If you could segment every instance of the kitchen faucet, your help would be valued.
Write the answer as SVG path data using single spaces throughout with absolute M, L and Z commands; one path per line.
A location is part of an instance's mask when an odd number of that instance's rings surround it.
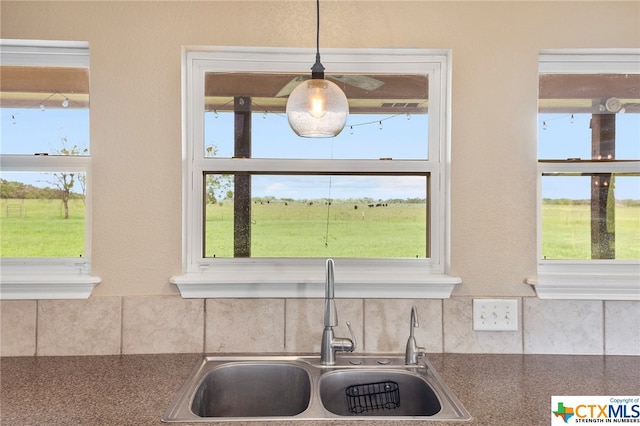
M 334 263 L 333 259 L 327 259 L 326 264 L 325 296 L 324 319 L 324 327 L 321 344 L 321 363 L 325 365 L 331 365 L 335 364 L 335 355 L 337 351 L 352 352 L 356 349 L 356 340 L 350 322 L 345 322 L 349 329 L 352 339 L 335 337 L 333 328 L 338 325 L 337 311 L 334 298 Z
M 414 365 L 418 363 L 418 357 L 425 355 L 426 349 L 421 347 L 418 347 L 414 336 L 414 328 L 419 327 L 419 325 L 415 306 L 411 309 L 410 326 L 410 333 L 409 338 L 406 345 L 405 358 L 405 364 Z

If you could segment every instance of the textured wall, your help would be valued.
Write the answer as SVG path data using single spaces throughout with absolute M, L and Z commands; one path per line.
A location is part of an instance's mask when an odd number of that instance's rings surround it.
M 437 302 L 434 323 L 439 331 L 432 351 L 548 351 L 564 352 L 570 350 L 544 341 L 540 323 L 529 331 L 529 325 L 555 314 L 554 329 L 566 328 L 587 333 L 596 325 L 599 331 L 586 351 L 602 354 L 607 336 L 602 325 L 630 316 L 637 331 L 638 303 L 605 302 L 538 301 L 523 280 L 536 273 L 535 208 L 537 57 L 540 49 L 640 47 L 640 2 L 538 2 L 322 1 L 322 45 L 326 47 L 408 47 L 453 49 L 452 117 L 452 274 L 463 278 L 451 301 Z M 85 342 L 75 342 L 80 349 L 65 352 L 142 352 L 131 333 L 145 330 L 144 318 L 154 318 L 171 307 L 191 316 L 196 327 L 208 326 L 196 340 L 174 338 L 189 352 L 206 344 L 206 350 L 218 350 L 226 337 L 216 334 L 214 312 L 246 312 L 242 300 L 236 306 L 220 301 L 181 302 L 168 278 L 181 272 L 181 48 L 186 45 L 314 47 L 315 4 L 309 1 L 113 2 L 0 2 L 1 38 L 89 40 L 91 57 L 91 140 L 93 163 L 93 273 L 103 279 L 88 302 L 3 302 L 3 338 L 9 330 L 28 330 L 24 341 L 3 340 L 3 348 L 13 346 L 20 353 L 35 351 L 37 328 L 39 345 L 49 344 L 40 354 L 65 353 L 46 339 L 53 326 L 41 322 L 63 305 L 81 317 L 96 309 L 105 317 L 94 321 L 98 337 L 76 334 L 77 339 L 106 339 L 96 347 L 84 349 Z M 523 331 L 516 333 L 471 333 L 469 327 L 472 296 L 523 297 L 520 303 L 525 318 Z M 271 322 L 284 328 L 284 311 L 305 312 L 303 303 L 280 300 L 274 305 L 260 306 Z M 282 333 L 276 342 L 288 350 L 307 349 L 294 332 Z M 361 301 L 361 312 L 393 310 L 397 301 Z M 375 337 L 385 330 L 361 331 L 371 350 L 390 350 Z M 134 307 L 143 301 L 158 304 L 141 318 L 133 317 Z M 620 352 L 629 351 L 623 341 L 637 344 L 639 335 L 633 333 L 610 344 L 622 345 Z M 173 346 L 149 342 L 147 351 L 176 351 Z M 580 320 L 588 313 L 595 315 L 587 326 Z M 83 304 L 98 304 L 87 311 Z M 398 330 L 404 334 L 404 321 Z
M 457 295 L 509 296 L 534 294 L 522 281 L 535 273 L 535 194 L 537 55 L 542 48 L 639 47 L 640 5 L 636 2 L 513 2 L 327 1 L 322 3 L 322 45 L 328 47 L 398 47 L 445 48 L 453 50 L 452 175 L 452 273 L 465 281 L 455 290 Z M 91 46 L 91 135 L 94 166 L 93 263 L 93 272 L 104 280 L 93 292 L 97 295 L 148 295 L 176 293 L 168 278 L 181 272 L 181 123 L 180 56 L 183 45 L 214 45 L 314 47 L 315 5 L 309 1 L 228 2 L 1 2 L 1 37 L 6 38 L 88 40 Z

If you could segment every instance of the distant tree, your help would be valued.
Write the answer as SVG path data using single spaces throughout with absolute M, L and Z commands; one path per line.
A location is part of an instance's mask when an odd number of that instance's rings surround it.
M 82 198 L 84 202 L 84 185 L 85 181 L 83 175 L 78 175 L 72 172 L 55 172 L 50 174 L 54 177 L 52 181 L 47 181 L 47 183 L 55 186 L 59 191 L 60 197 L 62 201 L 64 210 L 64 218 L 69 219 L 69 207 L 68 203 L 72 193 L 71 191 L 76 182 L 76 179 L 79 180 L 82 187 Z M 82 148 L 77 145 L 70 147 L 67 146 L 67 141 L 66 137 L 61 137 L 61 148 L 53 150 L 55 155 L 63 155 L 67 156 L 72 155 L 80 155 L 88 152 L 88 148 Z
M 79 174 L 77 178 L 81 188 L 81 197 L 84 205 L 85 200 L 86 190 L 86 174 Z
M 9 181 L 2 179 L 0 181 L 0 198 L 5 199 L 45 199 L 49 200 L 60 199 L 60 190 L 56 188 L 46 187 L 42 188 L 21 182 Z M 70 199 L 79 199 L 83 198 L 83 195 L 71 192 L 69 196 Z M 80 176 L 77 177 L 79 181 Z
M 231 175 L 223 174 L 207 174 L 205 181 L 205 191 L 207 204 L 215 204 L 227 199 L 233 199 L 232 183 L 232 179 Z M 205 157 L 215 157 L 218 152 L 218 148 L 214 145 L 210 145 L 205 148 Z
M 22 199 L 27 198 L 27 193 L 28 189 L 27 186 L 19 182 L 14 182 L 1 179 L 0 182 L 0 197 L 4 199 Z

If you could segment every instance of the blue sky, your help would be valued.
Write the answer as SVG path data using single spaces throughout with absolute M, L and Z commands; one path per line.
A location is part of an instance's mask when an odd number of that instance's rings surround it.
M 561 159 L 574 158 L 591 159 L 591 133 L 590 124 L 591 114 L 541 114 L 538 118 L 538 158 L 543 159 Z M 640 159 L 640 114 L 617 114 L 616 119 L 616 159 Z
M 369 159 L 388 158 L 401 159 L 426 158 L 427 120 L 426 115 L 350 115 L 342 133 L 337 138 L 315 139 L 299 138 L 289 129 L 285 114 L 257 113 L 253 117 L 253 156 L 264 158 L 339 158 L 344 159 L 365 158 Z M 6 154 L 46 152 L 52 153 L 61 146 L 61 141 L 64 137 L 68 146 L 89 147 L 89 113 L 86 109 L 25 109 L 1 109 L 1 151 Z M 317 176 L 292 178 L 285 176 L 273 176 L 254 179 L 254 196 L 274 196 L 280 198 L 322 198 L 330 196 L 334 199 L 368 197 L 375 199 L 402 198 L 425 198 L 424 177 L 398 177 L 394 178 L 352 177 L 332 178 L 330 190 L 328 176 Z M 589 158 L 591 133 L 589 126 L 590 115 L 584 114 L 539 115 L 538 121 L 539 143 L 539 159 Z M 233 113 L 205 113 L 205 145 L 217 145 L 219 158 L 233 156 Z M 640 114 L 618 114 L 616 120 L 616 159 L 640 159 Z M 551 198 L 589 198 L 588 178 L 546 178 L 543 182 L 543 196 Z M 616 179 L 616 198 L 640 199 L 640 176 Z M 11 180 L 19 179 L 40 186 L 46 186 L 41 177 L 2 173 L 3 178 Z M 552 184 L 553 179 L 563 179 L 563 186 Z
M 314 158 L 365 159 L 392 158 L 412 159 L 417 158 L 424 159 L 428 155 L 426 142 L 428 129 L 426 115 L 391 114 L 378 116 L 353 114 L 349 116 L 344 130 L 336 138 L 300 138 L 289 128 L 286 115 L 273 113 L 266 114 L 254 113 L 252 120 L 252 156 L 259 158 Z M 218 157 L 233 157 L 233 114 L 207 112 L 205 116 L 205 144 L 218 146 Z
M 563 159 L 572 158 L 591 159 L 591 130 L 590 126 L 591 114 L 541 114 L 538 118 L 538 158 L 543 159 Z M 621 114 L 616 114 L 616 159 L 640 159 L 640 114 Z M 579 176 L 569 177 L 545 177 L 542 182 L 543 198 L 559 198 L 590 199 L 591 177 Z M 640 176 L 620 176 L 615 178 L 615 195 L 617 199 L 640 199 Z
M 43 111 L 37 108 L 25 109 L 11 109 L 1 108 L 1 149 L 3 154 L 30 154 L 38 152 L 52 153 L 61 147 L 61 138 L 66 138 L 68 147 L 75 145 L 89 148 L 89 111 L 76 109 L 47 109 Z
M 252 120 L 252 156 L 259 158 L 374 159 L 384 158 L 422 159 L 427 157 L 427 115 L 412 116 L 404 114 L 379 116 L 350 114 L 344 130 L 335 138 L 299 138 L 289 127 L 285 114 L 268 113 L 254 113 Z M 375 200 L 395 198 L 426 198 L 426 177 L 385 177 L 363 176 L 336 177 L 320 176 L 272 176 L 254 176 L 252 187 L 252 196 L 273 196 L 279 198 L 308 199 L 328 198 L 337 199 L 362 198 L 367 197 Z M 205 146 L 215 145 L 218 149 L 217 157 L 233 157 L 233 113 L 205 113 Z

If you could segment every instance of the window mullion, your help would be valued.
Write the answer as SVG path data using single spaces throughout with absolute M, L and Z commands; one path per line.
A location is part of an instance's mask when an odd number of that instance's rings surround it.
M 295 159 L 217 159 L 208 158 L 194 161 L 195 170 L 208 171 L 222 173 L 245 172 L 266 173 L 275 172 L 279 174 L 298 173 L 311 174 L 315 173 L 328 174 L 334 173 L 339 174 L 422 174 L 437 171 L 438 165 L 431 162 L 422 160 L 401 160 L 397 161 L 389 160 L 341 160 Z
M 419 139 L 427 143 L 428 152 L 408 153 L 395 147 L 406 142 L 402 139 L 390 140 L 381 148 L 374 145 L 381 142 L 376 135 L 371 148 L 365 143 L 361 154 L 330 152 L 323 144 L 319 149 L 310 144 L 309 152 L 296 146 L 290 158 L 279 158 L 275 148 L 290 141 L 256 139 L 263 151 L 273 143 L 274 150 L 264 153 L 253 152 L 253 158 L 230 158 L 235 155 L 229 144 L 236 139 L 228 130 L 234 123 L 230 114 L 237 110 L 227 106 L 234 93 L 216 92 L 212 80 L 218 72 L 222 83 L 227 73 L 308 73 L 307 52 L 280 49 L 230 48 L 221 47 L 199 52 L 184 52 L 185 75 L 183 82 L 185 127 L 184 176 L 185 201 L 183 223 L 185 258 L 183 276 L 172 278 L 171 282 L 180 286 L 183 297 L 206 294 L 210 297 L 264 297 L 275 294 L 291 296 L 314 289 L 316 275 L 315 264 L 321 264 L 322 259 L 299 257 L 265 258 L 261 252 L 250 258 L 226 257 L 232 239 L 222 240 L 225 248 L 204 253 L 203 247 L 222 217 L 227 220 L 229 213 L 230 202 L 223 192 L 234 175 L 254 175 L 256 188 L 262 188 L 263 182 L 282 180 L 293 187 L 300 182 L 313 182 L 318 175 L 332 176 L 336 194 L 344 188 L 343 182 L 353 179 L 355 188 L 360 191 L 369 176 L 373 181 L 398 182 L 392 186 L 373 187 L 373 191 L 394 191 L 390 197 L 428 199 L 427 257 L 369 258 L 339 257 L 341 274 L 357 286 L 380 279 L 367 264 L 380 265 L 389 275 L 381 280 L 394 284 L 391 297 L 433 297 L 435 287 L 444 283 L 445 292 L 436 297 L 447 297 L 459 279 L 446 276 L 447 254 L 443 249 L 446 245 L 448 213 L 446 192 L 447 166 L 450 162 L 446 141 L 449 133 L 445 113 L 449 107 L 447 54 L 442 51 L 426 55 L 424 50 L 367 51 L 360 55 L 352 50 L 325 52 L 327 58 L 322 57 L 336 78 L 342 73 L 360 76 L 363 71 L 375 80 L 376 75 L 395 74 L 399 77 L 414 74 L 426 77 L 428 98 L 420 108 L 419 127 L 406 143 Z M 384 205 L 357 204 L 348 206 L 349 218 L 353 212 L 369 221 L 393 209 L 374 208 Z M 412 291 L 398 290 L 399 282 L 427 291 L 420 296 Z M 339 203 L 306 202 L 302 196 L 303 206 L 335 205 L 333 214 Z M 212 179 L 210 194 L 206 175 L 220 175 L 223 185 Z M 272 122 L 265 111 L 265 122 L 254 123 L 253 132 Z M 267 207 L 260 200 L 254 209 L 256 214 L 277 204 Z M 219 148 L 215 153 L 205 152 L 205 145 L 213 145 Z M 268 271 L 287 269 L 286 277 Z M 257 219 L 257 232 L 268 223 Z M 409 195 L 416 184 L 419 194 L 414 197 Z M 282 201 L 283 208 L 293 210 L 292 204 Z M 281 103 L 275 102 L 276 106 L 272 112 L 277 113 Z M 418 214 L 425 215 L 423 204 Z M 188 288 L 198 289 L 191 294 Z M 309 197 L 317 197 L 312 190 Z
M 76 136 L 71 129 L 70 139 L 62 142 L 63 149 L 47 148 L 44 140 L 34 134 L 51 130 L 48 124 L 53 122 L 47 112 L 43 118 L 35 118 L 26 104 L 32 100 L 32 92 L 41 93 L 41 109 L 48 110 L 51 103 L 56 110 L 60 104 L 69 110 L 60 115 L 60 126 L 68 129 L 76 126 L 89 137 L 88 116 L 83 110 L 88 109 L 89 87 L 88 83 L 89 53 L 88 41 L 45 41 L 0 39 L 0 64 L 21 83 L 3 87 L 15 94 L 3 107 L 16 123 L 18 117 L 18 126 L 12 130 L 7 129 L 9 146 L 6 150 L 15 154 L 0 154 L 0 169 L 7 174 L 7 180 L 18 189 L 11 194 L 12 199 L 18 199 L 25 209 L 43 201 L 49 206 L 57 206 L 48 200 L 61 199 L 67 213 L 72 194 L 78 196 L 76 173 L 83 175 L 82 195 L 85 199 L 71 215 L 77 222 L 82 220 L 84 247 L 80 246 L 80 229 L 64 227 L 73 241 L 63 245 L 64 250 L 57 250 L 51 242 L 58 238 L 55 232 L 60 225 L 54 215 L 49 215 L 50 210 L 40 212 L 40 207 L 31 210 L 30 215 L 20 213 L 21 221 L 27 220 L 31 232 L 24 235 L 9 238 L 11 250 L 7 251 L 0 260 L 0 299 L 7 300 L 36 299 L 86 299 L 101 279 L 91 275 L 91 156 L 77 154 L 89 152 L 89 141 L 86 147 L 79 148 L 72 142 Z M 46 175 L 54 174 L 53 182 L 48 182 Z M 84 218 L 76 212 L 84 207 Z M 23 187 L 29 189 L 21 193 Z M 15 231 L 10 235 L 19 235 Z
M 540 299 L 638 300 L 640 294 L 637 277 L 640 266 L 633 243 L 638 230 L 633 218 L 636 212 L 637 192 L 634 187 L 640 172 L 640 162 L 637 157 L 634 131 L 628 130 L 637 123 L 633 92 L 637 87 L 639 51 L 635 49 L 592 49 L 570 50 L 541 50 L 538 63 L 539 79 L 539 118 L 542 130 L 548 133 L 538 133 L 537 194 L 537 277 L 525 280 L 534 287 Z
M 69 155 L 65 156 L 51 155 L 0 155 L 0 166 L 4 172 L 14 171 L 27 172 L 53 172 L 63 170 L 71 172 L 81 172 L 87 169 L 91 161 L 90 156 L 79 156 Z
M 640 172 L 640 161 L 622 161 L 618 160 L 616 161 L 538 161 L 538 171 L 540 174 L 551 173 L 622 173 Z

